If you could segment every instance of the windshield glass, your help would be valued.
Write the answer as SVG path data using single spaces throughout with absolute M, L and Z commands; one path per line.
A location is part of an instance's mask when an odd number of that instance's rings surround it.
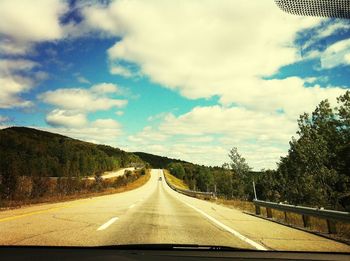
M 350 98 L 349 85 L 350 45 L 349 20 L 295 15 L 283 12 L 273 0 L 237 0 L 131 1 L 0 0 L 0 245 L 93 246 L 132 244 L 193 244 L 263 250 L 277 250 L 350 252 L 350 218 Z

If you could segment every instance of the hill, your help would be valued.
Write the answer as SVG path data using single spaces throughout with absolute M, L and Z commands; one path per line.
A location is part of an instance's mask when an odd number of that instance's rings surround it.
M 167 158 L 169 157 L 155 155 L 147 153 L 141 152 L 133 152 L 133 154 L 137 155 L 139 158 L 148 163 L 154 168 L 167 168 L 170 163 L 188 163 L 188 162 L 177 159 Z
M 128 153 L 119 149 L 104 145 L 99 145 L 78 140 L 57 134 L 26 127 L 12 127 L 0 130 L 0 176 L 3 181 L 10 175 L 15 176 L 62 177 L 80 177 L 99 174 L 107 171 L 142 163 L 141 159 L 132 153 Z

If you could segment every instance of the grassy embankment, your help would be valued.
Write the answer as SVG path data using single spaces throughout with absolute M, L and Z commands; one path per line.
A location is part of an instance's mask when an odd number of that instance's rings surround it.
M 176 187 L 180 188 L 181 189 L 189 189 L 188 185 L 182 180 L 170 174 L 168 170 L 164 170 L 164 174 L 167 179 L 170 183 Z
M 133 174 L 128 177 L 123 176 L 107 179 L 102 181 L 103 183 L 99 191 L 91 191 L 87 190 L 78 192 L 73 194 L 65 195 L 50 195 L 38 198 L 32 199 L 5 201 L 0 202 L 0 210 L 5 210 L 11 208 L 16 208 L 33 204 L 44 203 L 53 203 L 93 197 L 106 195 L 124 192 L 132 190 L 140 187 L 146 183 L 150 178 L 150 170 L 146 168 L 144 176 L 139 173 L 141 171 L 134 171 Z M 96 183 L 92 179 L 91 184 Z M 117 182 L 121 180 L 123 182 Z

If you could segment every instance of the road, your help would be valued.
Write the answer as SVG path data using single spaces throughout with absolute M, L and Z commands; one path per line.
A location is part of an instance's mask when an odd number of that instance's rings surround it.
M 152 170 L 150 180 L 140 188 L 122 193 L 60 203 L 36 205 L 34 206 L 0 212 L 0 245 L 39 245 L 88 246 L 120 244 L 157 243 L 181 243 L 215 245 L 221 245 L 255 249 L 325 251 L 341 251 L 350 252 L 350 246 L 245 214 L 239 211 L 209 202 L 185 196 L 170 189 L 163 179 L 159 182 L 159 177 L 164 175 L 161 170 Z

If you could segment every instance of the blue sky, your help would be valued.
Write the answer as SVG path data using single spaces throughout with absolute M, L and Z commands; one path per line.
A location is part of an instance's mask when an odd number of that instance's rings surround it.
M 28 126 L 59 133 L 87 141 L 109 144 L 130 151 L 143 151 L 182 159 L 206 165 L 220 165 L 228 161 L 227 152 L 236 146 L 254 169 L 274 168 L 280 156 L 285 155 L 288 149 L 288 142 L 297 130 L 296 120 L 302 112 L 311 112 L 320 101 L 327 98 L 335 105 L 335 99 L 349 88 L 350 56 L 349 22 L 345 20 L 294 16 L 283 13 L 270 0 L 238 1 L 182 1 L 180 5 L 170 1 L 113 1 L 109 2 L 85 1 L 30 1 L 10 0 L 0 2 L 0 15 L 3 20 L 0 29 L 0 126 Z

